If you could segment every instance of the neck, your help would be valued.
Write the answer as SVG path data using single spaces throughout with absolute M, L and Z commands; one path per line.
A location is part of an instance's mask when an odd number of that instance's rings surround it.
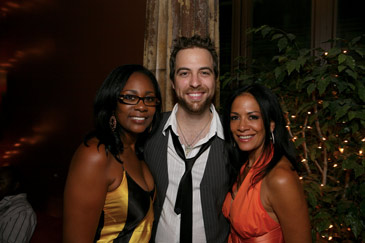
M 179 106 L 177 111 L 176 114 L 176 118 L 178 121 L 180 126 L 184 127 L 195 128 L 201 128 L 212 118 L 212 114 L 209 108 L 200 113 L 193 113 L 189 112 L 182 108 L 182 106 Z

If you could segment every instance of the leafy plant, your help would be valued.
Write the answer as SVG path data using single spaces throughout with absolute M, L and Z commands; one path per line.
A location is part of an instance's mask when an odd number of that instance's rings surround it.
M 295 36 L 269 26 L 263 26 L 259 28 L 251 30 L 250 34 L 259 35 L 277 48 L 277 53 L 268 63 L 256 63 L 254 59 L 249 63 L 241 57 L 236 61 L 240 64 L 235 70 L 222 76 L 222 93 L 244 84 L 259 82 L 271 88 L 279 97 L 287 121 L 288 129 L 297 148 L 298 160 L 302 161 L 303 169 L 300 174 L 307 197 L 314 241 L 351 242 L 365 240 L 365 103 L 365 51 L 364 47 L 365 35 L 357 37 L 349 41 L 339 39 L 331 40 L 334 47 L 327 51 L 320 49 L 307 49 L 298 47 Z

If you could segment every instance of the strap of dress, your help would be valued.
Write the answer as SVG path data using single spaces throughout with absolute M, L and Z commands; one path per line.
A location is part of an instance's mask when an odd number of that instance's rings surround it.
M 279 243 L 284 242 L 282 231 L 280 226 L 273 230 L 261 236 L 247 239 L 242 239 L 236 232 L 232 226 L 231 228 L 232 230 L 230 236 L 231 238 L 229 242 L 236 243 L 256 243 L 260 242 L 271 243 Z

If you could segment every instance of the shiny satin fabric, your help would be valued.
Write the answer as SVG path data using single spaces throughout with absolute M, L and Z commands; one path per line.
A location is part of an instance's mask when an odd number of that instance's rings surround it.
M 123 175 L 123 179 L 120 185 L 116 190 L 107 193 L 106 199 L 94 242 L 124 242 L 149 242 L 151 235 L 152 226 L 154 218 L 153 205 L 154 191 L 150 192 L 144 191 L 124 170 Z
M 255 162 L 253 167 L 251 168 L 236 194 L 233 200 L 230 192 L 228 193 L 224 202 L 222 210 L 224 215 L 231 222 L 231 230 L 228 242 L 232 243 L 247 242 L 261 242 L 270 243 L 272 242 L 279 243 L 284 241 L 280 224 L 272 219 L 263 207 L 260 196 L 262 180 L 253 186 L 252 185 L 253 178 L 258 172 L 262 168 L 270 161 L 272 155 L 270 155 L 260 161 Z M 241 174 L 245 170 L 246 164 L 241 167 Z M 236 191 L 237 184 L 235 184 L 232 191 Z

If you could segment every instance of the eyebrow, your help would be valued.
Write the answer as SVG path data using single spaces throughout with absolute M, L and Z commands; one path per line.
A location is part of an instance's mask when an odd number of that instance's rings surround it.
M 134 94 L 135 94 L 139 93 L 135 90 L 122 90 L 120 93 L 120 94 L 124 92 L 130 92 Z M 144 94 L 146 95 L 150 94 L 154 94 L 156 92 L 154 91 L 148 91 Z
M 249 114 L 249 115 L 255 113 L 257 113 L 261 114 L 261 112 L 259 111 L 251 111 L 246 113 Z M 230 114 L 234 114 L 239 115 L 239 113 L 237 112 L 232 112 L 231 110 Z
M 176 71 L 176 73 L 177 73 L 183 70 L 186 71 L 191 71 L 191 69 L 186 67 L 180 67 L 182 68 L 178 68 Z M 199 71 L 204 70 L 208 70 L 213 73 L 213 70 L 209 67 L 203 67 L 199 68 Z

